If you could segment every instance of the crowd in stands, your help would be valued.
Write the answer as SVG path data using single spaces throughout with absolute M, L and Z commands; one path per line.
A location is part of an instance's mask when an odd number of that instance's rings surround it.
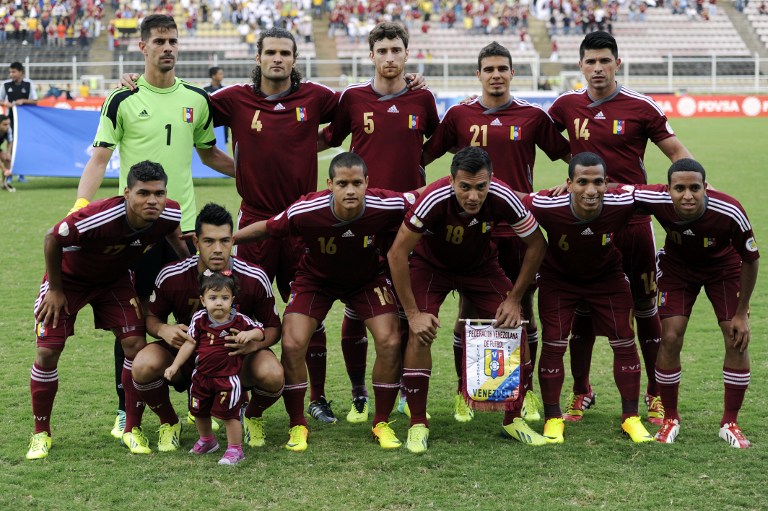
M 38 47 L 45 46 L 89 46 L 92 40 L 99 36 L 102 26 L 103 6 L 101 0 L 46 0 L 42 2 L 29 0 L 17 0 L 0 4 L 0 44 L 13 43 Z

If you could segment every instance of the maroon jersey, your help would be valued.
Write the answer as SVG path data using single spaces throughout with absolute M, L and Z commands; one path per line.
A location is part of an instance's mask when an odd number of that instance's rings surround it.
M 317 134 L 319 125 L 330 122 L 339 96 L 327 87 L 311 82 L 304 82 L 296 91 L 281 97 L 270 99 L 255 91 L 253 84 L 237 84 L 220 89 L 211 95 L 215 123 L 230 126 L 232 133 L 232 141 L 236 170 L 236 186 L 245 206 L 263 218 L 267 218 L 285 209 L 301 196 L 317 189 L 318 170 L 317 159 Z
M 234 335 L 230 330 L 247 331 L 257 328 L 264 329 L 261 324 L 238 312 L 233 312 L 228 321 L 220 324 L 214 323 L 209 316 L 208 311 L 204 309 L 195 313 L 192 317 L 188 333 L 196 342 L 196 371 L 207 377 L 220 377 L 237 375 L 242 367 L 243 357 L 239 356 L 230 356 L 232 349 L 224 346 L 231 341 L 224 340 L 226 336 Z
M 275 237 L 300 236 L 306 245 L 306 251 L 300 262 L 297 277 L 303 275 L 322 281 L 331 289 L 348 291 L 359 288 L 371 281 L 381 270 L 377 240 L 380 236 L 398 227 L 416 197 L 411 193 L 401 193 L 369 188 L 366 192 L 364 209 L 358 218 L 350 221 L 340 221 L 333 212 L 333 194 L 328 190 L 311 193 L 296 202 L 287 210 L 267 221 L 268 234 Z
M 437 268 L 463 275 L 474 273 L 489 261 L 497 257 L 496 247 L 491 242 L 491 233 L 499 222 L 508 222 L 519 237 L 528 236 L 539 228 L 536 220 L 507 185 L 493 177 L 486 199 L 477 215 L 469 215 L 459 206 L 448 176 L 429 184 L 405 217 L 404 225 L 414 232 L 424 234 L 414 251 L 414 255 L 423 259 Z
M 420 164 L 423 138 L 431 136 L 439 122 L 434 96 L 428 89 L 406 90 L 402 94 L 382 96 L 373 89 L 372 80 L 349 86 L 341 95 L 333 121 L 324 131 L 325 140 L 330 146 L 337 147 L 352 133 L 351 150 L 362 157 L 368 169 L 369 187 L 386 189 L 404 192 L 419 188 L 425 184 L 425 176 Z
M 567 92 L 557 98 L 548 111 L 561 131 L 567 129 L 572 154 L 588 151 L 600 155 L 605 161 L 607 165 L 606 171 L 609 178 L 618 183 L 647 183 L 647 177 L 643 160 L 648 139 L 657 144 L 667 138 L 675 135 L 662 109 L 649 97 L 619 85 L 615 94 L 603 100 L 595 101 L 589 96 L 586 88 Z
M 667 233 L 663 252 L 660 258 L 660 264 L 669 263 L 703 276 L 717 274 L 734 276 L 739 274 L 742 261 L 755 261 L 760 257 L 751 225 L 740 203 L 729 195 L 715 191 L 707 191 L 707 199 L 706 208 L 703 215 L 697 219 L 690 221 L 682 221 L 675 211 L 667 185 L 647 185 L 636 187 L 635 200 L 638 207 L 654 215 Z
M 479 146 L 488 152 L 492 162 L 494 176 L 508 184 L 512 189 L 530 193 L 533 189 L 533 172 L 537 145 L 554 161 L 565 156 L 570 152 L 568 142 L 562 135 L 546 112 L 541 108 L 523 100 L 512 98 L 511 103 L 499 109 L 489 109 L 482 105 L 479 98 L 466 105 L 454 105 L 447 112 L 434 134 L 424 146 L 425 153 L 432 158 L 437 158 L 449 151 L 470 146 Z
M 62 274 L 65 279 L 74 284 L 103 285 L 123 277 L 130 267 L 154 244 L 175 231 L 180 224 L 181 212 L 178 202 L 167 199 L 165 209 L 157 220 L 141 230 L 135 230 L 128 224 L 125 199 L 121 196 L 96 201 L 69 215 L 54 226 L 53 235 L 63 247 Z
M 588 221 L 581 220 L 573 214 L 571 206 L 571 194 L 552 196 L 546 191 L 524 197 L 523 204 L 528 207 L 543 229 L 547 232 L 548 248 L 539 273 L 547 277 L 577 283 L 594 282 L 623 275 L 621 264 L 621 253 L 613 244 L 615 233 L 626 225 L 635 212 L 632 192 L 616 189 L 607 192 L 604 196 L 602 212 L 595 218 Z
M 157 276 L 154 290 L 150 298 L 149 311 L 165 323 L 172 312 L 177 323 L 190 325 L 192 315 L 200 309 L 199 275 L 198 266 L 199 256 L 195 256 L 166 265 Z M 265 327 L 279 327 L 280 323 L 269 278 L 261 268 L 235 257 L 230 257 L 230 269 L 235 277 L 239 289 L 235 301 L 236 310 L 249 317 L 258 319 Z

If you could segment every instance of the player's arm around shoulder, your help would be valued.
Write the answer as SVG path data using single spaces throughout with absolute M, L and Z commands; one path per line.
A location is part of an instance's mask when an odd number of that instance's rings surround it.
M 266 238 L 269 236 L 267 228 L 267 220 L 262 220 L 249 225 L 236 231 L 233 235 L 233 242 L 235 245 L 258 241 Z M 281 213 L 283 216 L 285 213 Z

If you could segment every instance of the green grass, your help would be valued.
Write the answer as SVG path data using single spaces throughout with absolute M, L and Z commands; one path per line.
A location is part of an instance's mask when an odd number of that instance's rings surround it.
M 529 508 L 764 509 L 768 434 L 762 427 L 768 405 L 768 367 L 766 286 L 761 278 L 752 301 L 752 383 L 739 421 L 755 447 L 746 451 L 733 450 L 716 437 L 722 406 L 722 340 L 710 306 L 702 294 L 691 321 L 684 350 L 681 395 L 682 433 L 675 445 L 634 445 L 619 434 L 619 398 L 612 380 L 610 348 L 599 339 L 593 366 L 593 381 L 599 403 L 580 424 L 566 426 L 566 444 L 535 449 L 499 438 L 500 413 L 479 413 L 471 424 L 454 423 L 450 408 L 454 382 L 450 326 L 455 315 L 455 298 L 449 299 L 440 315 L 444 326 L 435 345 L 429 408 L 432 419 L 429 453 L 417 457 L 404 450 L 384 452 L 369 440 L 368 425 L 311 426 L 310 450 L 298 455 L 280 449 L 287 438 L 287 416 L 281 402 L 267 412 L 268 446 L 258 451 L 248 449 L 246 463 L 234 468 L 216 466 L 217 456 L 194 458 L 186 453 L 196 437 L 193 427 L 183 430 L 181 452 L 140 457 L 130 455 L 109 435 L 115 407 L 112 377 L 112 339 L 108 333 L 93 330 L 90 308 L 80 313 L 76 336 L 70 339 L 59 366 L 60 384 L 52 421 L 54 444 L 50 457 L 37 463 L 23 460 L 32 426 L 28 381 L 35 349 L 31 308 L 43 273 L 42 240 L 45 231 L 66 213 L 75 197 L 76 179 L 31 179 L 17 194 L 0 194 L 0 216 L 3 220 L 0 308 L 0 443 L 0 509 L 70 510 L 81 509 L 145 510 L 150 509 L 500 509 Z M 731 120 L 680 120 L 673 123 L 682 140 L 707 169 L 712 185 L 739 198 L 750 216 L 759 242 L 767 238 L 768 212 L 755 190 L 762 185 L 767 123 L 762 119 Z M 338 342 L 341 309 L 336 306 L 329 317 L 329 368 L 327 389 L 339 415 L 347 414 L 349 391 Z M 232 181 L 197 181 L 198 206 L 215 199 L 235 213 L 239 200 Z M 546 187 L 563 181 L 566 168 L 539 155 L 535 187 Z M 649 147 L 647 162 L 651 182 L 663 181 L 668 164 L 656 147 Z M 447 172 L 448 157 L 429 167 L 431 181 Z M 154 446 L 157 417 L 147 410 L 144 424 Z M 394 428 L 404 440 L 408 420 L 395 414 Z M 114 194 L 115 181 L 103 186 L 100 197 Z M 178 412 L 184 410 L 183 395 L 172 394 Z M 329 161 L 321 155 L 321 170 Z

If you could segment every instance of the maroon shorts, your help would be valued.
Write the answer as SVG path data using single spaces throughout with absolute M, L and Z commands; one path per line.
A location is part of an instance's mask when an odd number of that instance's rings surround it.
M 410 265 L 411 286 L 419 310 L 438 316 L 439 309 L 448 293 L 455 290 L 460 293 L 475 305 L 479 319 L 491 319 L 495 317 L 498 307 L 507 298 L 507 292 L 513 288 L 512 283 L 496 261 L 489 262 L 483 269 L 470 275 L 457 275 L 434 267 L 422 259 L 416 256 L 411 258 Z
M 193 416 L 204 418 L 212 416 L 222 420 L 239 419 L 240 415 L 240 408 L 245 399 L 242 390 L 239 375 L 220 377 L 206 377 L 195 371 L 192 377 L 192 382 L 190 388 L 190 400 L 189 409 Z
M 573 318 L 577 305 L 585 304 L 589 306 L 596 335 L 603 335 L 611 339 L 628 339 L 634 337 L 633 324 L 633 301 L 626 278 L 622 275 L 587 284 L 577 284 L 565 282 L 556 276 L 539 275 L 538 282 L 539 291 L 538 298 L 539 315 L 542 326 L 542 340 L 551 341 L 567 339 L 571 331 Z
M 336 300 L 340 300 L 355 313 L 357 319 L 364 321 L 373 317 L 385 314 L 398 314 L 398 306 L 392 290 L 391 282 L 383 275 L 379 275 L 366 285 L 352 291 L 342 292 L 329 287 L 327 282 L 318 281 L 300 274 L 292 284 L 290 296 L 283 314 L 298 313 L 311 317 L 321 323 Z
M 294 237 L 286 238 L 267 238 L 261 241 L 235 246 L 235 255 L 249 262 L 259 265 L 266 272 L 270 279 L 276 281 L 278 289 L 284 301 L 288 299 L 291 285 L 296 273 L 300 259 L 306 249 L 301 238 Z M 266 219 L 249 213 L 241 209 L 238 216 L 238 228 L 240 229 L 257 221 Z
M 635 300 L 646 299 L 654 299 L 657 293 L 656 280 L 656 251 L 653 231 L 651 222 L 645 222 L 636 224 L 630 224 L 615 232 L 614 244 L 620 251 L 622 255 L 622 268 L 628 278 L 632 295 Z
M 704 287 L 706 294 L 712 305 L 718 322 L 730 321 L 737 308 L 740 285 L 740 279 L 731 275 L 724 278 L 715 278 L 702 281 L 698 279 L 688 278 L 688 271 L 684 268 L 675 268 L 665 265 L 658 282 L 658 295 L 657 302 L 659 314 L 662 319 L 674 316 L 683 316 L 690 317 L 693 306 L 702 287 Z
M 64 293 L 67 300 L 69 314 L 61 310 L 58 324 L 55 328 L 50 324 L 44 326 L 40 323 L 36 323 L 37 346 L 59 351 L 63 350 L 66 339 L 74 334 L 74 327 L 78 312 L 89 303 L 93 309 L 95 329 L 118 330 L 118 339 L 136 336 L 145 337 L 145 326 L 141 311 L 141 306 L 128 272 L 124 277 L 104 287 L 75 287 L 64 284 Z M 39 306 L 48 291 L 47 275 L 42 282 L 38 296 L 35 302 L 35 309 Z
M 527 248 L 527 245 L 517 236 L 511 237 L 494 237 L 493 242 L 497 245 L 499 263 L 506 276 L 514 283 L 517 279 L 519 275 Z M 536 289 L 536 283 L 532 282 L 525 292 L 527 297 L 532 296 Z

